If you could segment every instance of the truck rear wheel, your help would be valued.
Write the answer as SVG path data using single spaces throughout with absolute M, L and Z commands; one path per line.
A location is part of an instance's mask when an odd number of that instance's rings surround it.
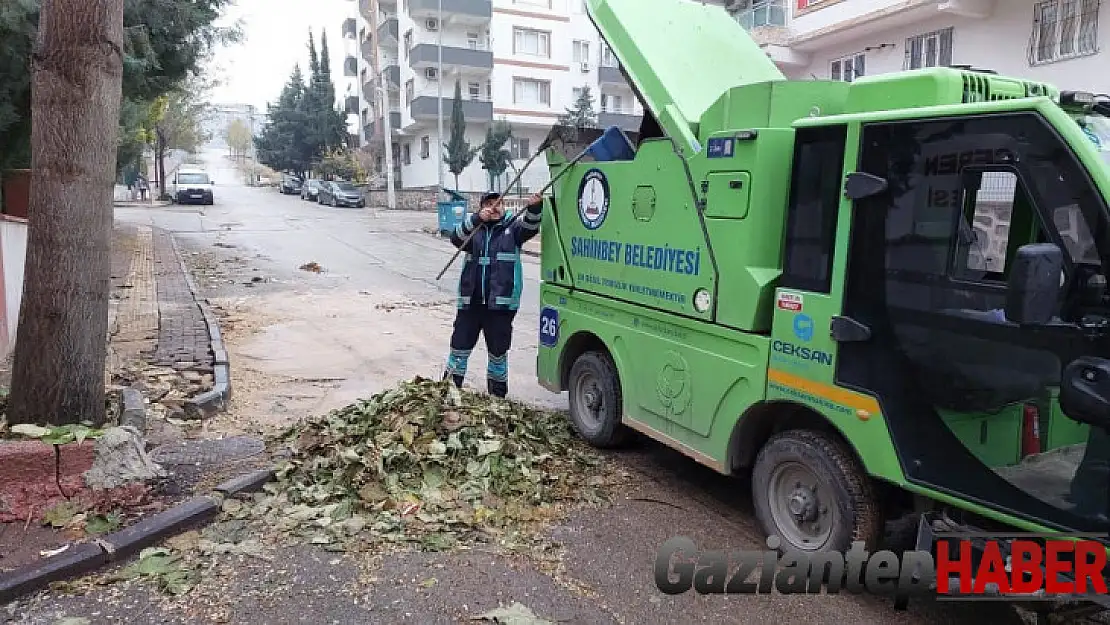
M 595 447 L 604 448 L 614 447 L 623 443 L 627 436 L 627 429 L 622 423 L 622 398 L 619 377 L 615 366 L 609 356 L 601 352 L 591 351 L 580 355 L 575 361 L 570 371 L 568 383 L 570 416 L 575 429 L 582 438 Z
M 853 456 L 840 442 L 825 434 L 806 430 L 791 430 L 776 435 L 767 442 L 758 454 L 752 474 L 752 488 L 755 512 L 766 534 L 781 537 L 782 548 L 808 552 L 823 551 L 846 551 L 854 541 L 863 541 L 869 551 L 874 549 L 882 533 L 883 524 L 870 480 Z

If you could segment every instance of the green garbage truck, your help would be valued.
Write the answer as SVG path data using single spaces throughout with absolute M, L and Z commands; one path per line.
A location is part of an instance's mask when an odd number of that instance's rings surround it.
M 911 514 L 926 528 L 1088 533 L 1108 531 L 1110 443 L 1110 304 L 1106 279 L 1110 253 L 1110 98 L 968 67 L 936 67 L 858 78 L 855 82 L 787 79 L 742 28 L 719 8 L 682 0 L 586 0 L 587 9 L 645 110 L 640 132 L 619 133 L 606 158 L 571 163 L 572 148 L 548 150 L 548 168 L 558 179 L 543 210 L 538 379 L 547 390 L 568 393 L 571 420 L 581 437 L 599 447 L 618 445 L 631 430 L 648 436 L 723 474 L 750 477 L 756 515 L 767 534 L 781 536 L 784 548 L 809 551 L 846 550 L 854 540 L 877 545 L 885 521 Z

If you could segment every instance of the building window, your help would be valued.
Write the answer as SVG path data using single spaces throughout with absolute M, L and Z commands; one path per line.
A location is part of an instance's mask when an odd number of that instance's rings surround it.
M 577 103 L 581 96 L 583 92 L 583 88 L 579 87 L 572 88 L 572 96 L 573 102 Z
M 604 41 L 601 44 L 600 65 L 604 67 L 619 67 L 616 58 L 611 49 Z
M 403 163 L 406 165 L 411 165 L 411 143 L 406 143 L 403 147 Z
M 1030 42 L 1029 61 L 1031 65 L 1043 64 L 1065 59 L 1095 54 L 1098 50 L 1097 41 L 1098 17 L 1100 5 L 1099 0 L 1052 0 L 1037 3 L 1034 7 L 1033 27 Z
M 404 42 L 403 49 L 404 47 L 404 57 L 407 61 L 413 42 L 412 31 L 410 28 L 405 34 L 403 38 Z
M 601 111 L 608 113 L 623 113 L 623 97 L 618 95 L 611 95 L 603 93 L 601 96 Z
M 573 40 L 573 61 L 577 64 L 586 63 L 590 60 L 589 53 L 589 42 L 581 40 Z
M 948 28 L 908 38 L 905 45 L 905 57 L 903 69 L 915 69 L 927 67 L 945 67 L 952 64 L 952 46 L 953 28 Z
M 430 156 L 430 137 L 426 135 L 420 139 L 421 144 L 420 151 L 420 155 L 422 159 L 428 159 Z
M 481 95 L 481 86 L 480 82 L 468 82 L 468 93 L 471 100 L 479 100 Z
M 512 137 L 510 141 L 510 155 L 513 160 L 517 160 L 530 158 L 531 154 L 529 148 L 529 139 Z
M 467 35 L 467 44 L 470 49 L 479 49 L 480 45 L 480 33 L 468 32 Z
M 550 33 L 545 31 L 514 27 L 514 31 L 513 54 L 523 54 L 546 57 L 550 58 Z
M 492 101 L 492 82 L 488 80 L 485 84 L 485 88 L 486 98 L 488 101 Z
M 414 98 L 414 79 L 408 79 L 405 84 L 405 105 L 409 106 Z
M 857 54 L 832 61 L 830 65 L 830 76 L 832 80 L 842 80 L 848 82 L 852 82 L 857 78 L 865 75 L 864 69 L 865 67 L 865 54 Z
M 797 9 L 800 11 L 819 7 L 822 5 L 829 4 L 838 0 L 797 0 Z
M 544 81 L 522 78 L 514 78 L 514 83 L 513 100 L 514 104 L 539 105 L 550 106 L 550 81 Z
M 741 2 L 737 10 L 734 14 L 735 19 L 746 29 L 768 26 L 777 26 L 784 27 L 786 23 L 786 0 L 746 0 Z

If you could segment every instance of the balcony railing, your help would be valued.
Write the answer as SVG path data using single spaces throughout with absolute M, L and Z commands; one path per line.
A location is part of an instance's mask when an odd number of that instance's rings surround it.
M 466 16 L 487 20 L 492 18 L 492 0 L 442 0 L 442 9 L 445 14 L 451 14 L 455 18 Z M 414 17 L 435 17 L 439 8 L 439 0 L 408 0 L 410 14 Z
M 641 125 L 642 117 L 638 115 L 627 113 L 620 113 L 603 111 L 598 114 L 598 124 L 603 128 L 607 128 L 611 126 L 617 126 L 625 130 L 638 132 Z
M 735 19 L 746 29 L 768 26 L 785 27 L 787 22 L 788 9 L 784 0 L 766 0 L 764 1 L 756 2 L 749 8 L 735 13 Z
M 444 65 L 449 66 L 467 67 L 481 69 L 493 69 L 493 53 L 489 51 L 461 47 L 443 46 L 442 51 L 442 61 Z M 418 44 L 411 49 L 409 57 L 410 66 L 416 68 L 434 66 L 438 63 L 438 55 L 437 46 L 433 44 Z
M 624 84 L 626 81 L 619 68 L 620 67 L 603 65 L 598 68 L 599 82 L 603 84 Z
M 384 44 L 396 44 L 398 40 L 398 35 L 399 29 L 397 17 L 390 17 L 383 21 L 377 28 L 377 33 L 379 41 Z
M 462 107 L 464 119 L 467 123 L 493 121 L 493 104 L 489 101 L 462 99 Z M 412 118 L 417 120 L 436 119 L 438 114 L 437 95 L 419 95 L 412 99 L 410 106 L 410 113 Z M 454 104 L 454 99 L 449 97 L 443 97 L 443 114 L 445 119 L 449 118 Z

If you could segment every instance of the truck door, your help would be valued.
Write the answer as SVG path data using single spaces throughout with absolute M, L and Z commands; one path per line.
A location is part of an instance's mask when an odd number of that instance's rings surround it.
M 843 318 L 868 332 L 842 335 L 835 351 L 836 385 L 868 392 L 878 400 L 904 474 L 912 483 L 1050 525 L 1082 531 L 1106 530 L 1106 436 L 1064 416 L 1056 399 L 1063 368 L 1083 355 L 1108 353 L 1104 330 L 1081 330 L 1100 327 L 1107 316 L 1103 297 L 1097 295 L 1087 308 L 1064 305 L 1056 322 L 1028 327 L 1009 322 L 1003 312 L 1011 288 L 1007 283 L 1019 246 L 1040 241 L 1054 243 L 1064 251 L 1063 291 L 1073 295 L 1083 289 L 1075 283 L 1100 273 L 1108 257 L 1106 206 L 1074 152 L 1038 112 L 1021 112 L 966 117 L 872 123 L 861 126 L 858 170 L 887 180 L 887 191 L 853 203 L 849 238 Z

